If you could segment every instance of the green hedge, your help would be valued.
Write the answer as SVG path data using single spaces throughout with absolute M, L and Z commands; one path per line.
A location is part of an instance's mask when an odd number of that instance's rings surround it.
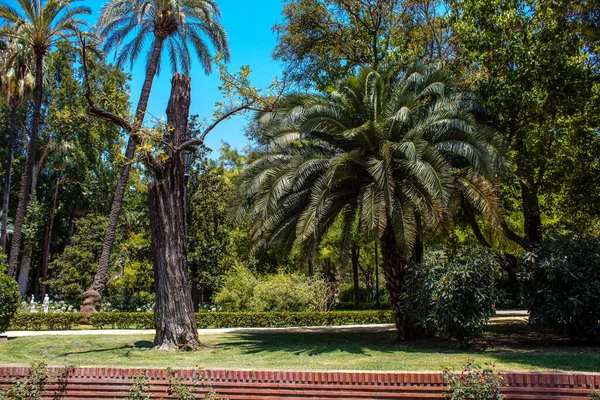
M 259 313 L 239 312 L 203 312 L 195 314 L 198 328 L 270 327 L 311 326 L 354 325 L 389 323 L 393 322 L 391 311 L 332 311 L 330 312 L 263 312 Z M 79 313 L 18 313 L 11 324 L 11 330 L 40 330 L 47 329 L 54 330 L 58 329 L 65 330 L 70 329 L 82 319 L 83 315 Z M 154 327 L 153 312 L 101 312 L 92 315 L 90 322 L 93 327 L 99 329 L 150 329 Z
M 29 330 L 33 331 L 44 330 L 70 330 L 82 320 L 86 317 L 81 313 L 17 313 L 11 321 L 11 324 L 9 330 Z

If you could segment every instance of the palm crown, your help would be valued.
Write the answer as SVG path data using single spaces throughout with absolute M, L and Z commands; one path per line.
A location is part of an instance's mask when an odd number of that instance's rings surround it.
M 2 29 L 2 36 L 17 40 L 33 49 L 36 54 L 45 54 L 54 44 L 57 39 L 68 37 L 74 33 L 80 25 L 85 25 L 85 22 L 76 16 L 83 14 L 90 14 L 91 10 L 87 7 L 83 6 L 71 7 L 71 1 L 65 1 L 49 0 L 44 3 L 40 0 L 16 0 L 21 12 L 5 4 L 0 4 L 0 17 L 8 23 L 7 29 Z
M 154 35 L 154 40 L 163 41 L 168 51 L 171 67 L 174 72 L 180 71 L 189 75 L 191 61 L 190 44 L 207 74 L 211 71 L 211 53 L 204 39 L 208 38 L 215 50 L 223 54 L 226 61 L 230 58 L 226 32 L 219 22 L 220 12 L 218 5 L 212 0 L 113 0 L 105 5 L 100 16 L 98 33 L 105 41 L 105 52 L 115 51 L 118 66 L 127 62 L 133 64 L 144 48 L 148 38 Z M 151 51 L 147 56 L 150 62 Z
M 416 67 L 389 85 L 378 72 L 365 68 L 325 94 L 290 94 L 280 101 L 278 111 L 259 115 L 258 127 L 265 139 L 265 148 L 256 155 L 245 173 L 240 186 L 243 202 L 240 206 L 244 214 L 253 221 L 255 243 L 265 245 L 278 240 L 291 245 L 297 239 L 312 245 L 321 238 L 336 218 L 343 218 L 344 243 L 349 245 L 356 222 L 373 237 L 380 238 L 389 231 L 404 258 L 410 255 L 421 226 L 438 227 L 451 220 L 453 200 L 459 193 L 471 205 L 491 216 L 498 215 L 499 211 L 490 182 L 498 160 L 497 144 L 493 132 L 475 122 L 472 102 L 464 95 L 448 93 L 445 70 Z

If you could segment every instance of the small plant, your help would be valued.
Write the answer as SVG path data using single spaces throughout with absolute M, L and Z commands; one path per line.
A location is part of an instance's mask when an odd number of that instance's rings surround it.
M 177 400 L 194 400 L 195 398 L 192 393 L 192 390 L 187 386 L 185 384 L 182 378 L 176 376 L 174 370 L 169 366 L 166 371 L 169 378 L 168 383 L 167 394 L 173 398 Z
M 599 393 L 596 389 L 592 390 L 587 397 L 588 399 L 593 400 L 600 400 L 600 391 Z
M 43 392 L 44 392 L 48 377 L 47 365 L 43 362 L 36 362 L 38 363 L 33 363 L 29 369 L 27 377 L 23 379 L 14 381 L 12 386 L 1 391 L 0 394 L 0 400 L 40 400 Z
M 470 363 L 465 365 L 463 371 L 459 374 L 453 372 L 448 370 L 444 370 L 444 378 L 447 383 L 446 396 L 447 400 L 503 400 L 504 398 L 500 390 L 503 383 L 503 377 L 493 371 L 494 364 L 486 363 L 484 369 L 479 365 Z
M 138 374 L 133 377 L 133 383 L 129 390 L 129 395 L 123 400 L 146 400 L 150 399 L 150 394 L 147 393 L 149 389 L 148 378 L 146 375 L 146 371 L 144 370 Z

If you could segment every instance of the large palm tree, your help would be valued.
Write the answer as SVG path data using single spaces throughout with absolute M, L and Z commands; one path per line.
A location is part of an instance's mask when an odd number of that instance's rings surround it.
M 205 38 L 209 40 L 215 50 L 223 55 L 225 60 L 229 60 L 229 51 L 226 32 L 219 22 L 220 12 L 218 5 L 212 0 L 112 0 L 104 6 L 98 24 L 98 34 L 104 42 L 104 50 L 108 53 L 114 51 L 118 65 L 133 64 L 141 53 L 146 50 L 146 73 L 140 96 L 125 155 L 126 159 L 130 160 L 134 157 L 136 148 L 135 136 L 142 127 L 154 78 L 160 68 L 162 51 L 167 48 L 171 67 L 174 72 L 180 71 L 188 75 L 191 65 L 191 53 L 190 46 L 207 74 L 211 72 L 211 52 Z M 108 280 L 109 261 L 116 234 L 116 228 L 126 189 L 131 163 L 125 162 L 116 188 L 101 256 L 96 274 L 87 296 L 96 296 L 104 291 Z M 145 46 L 151 40 L 151 46 Z
M 0 230 L 0 246 L 6 254 L 7 250 L 6 245 L 7 236 L 8 216 L 8 210 L 10 195 L 13 152 L 16 133 L 17 119 L 17 112 L 19 108 L 24 102 L 28 94 L 34 85 L 34 78 L 32 73 L 33 65 L 32 51 L 21 44 L 14 40 L 9 40 L 3 52 L 0 68 L 0 91 L 5 99 L 10 108 L 10 121 L 6 168 L 3 188 L 2 211 L 2 218 Z
M 241 181 L 240 209 L 253 225 L 252 237 L 257 245 L 268 245 L 275 242 L 292 244 L 297 239 L 311 247 L 321 239 L 337 218 L 342 220 L 344 251 L 350 247 L 356 221 L 364 232 L 379 240 L 383 257 L 383 268 L 399 335 L 405 339 L 411 335 L 410 327 L 403 317 L 401 299 L 407 262 L 417 256 L 426 229 L 443 230 L 451 222 L 454 198 L 458 190 L 470 205 L 490 216 L 498 215 L 498 205 L 489 189 L 498 157 L 493 133 L 477 123 L 472 113 L 472 104 L 466 96 L 449 93 L 444 69 L 426 69 L 418 67 L 392 82 L 387 81 L 378 72 L 365 68 L 326 94 L 291 94 L 280 100 L 278 111 L 260 114 L 257 127 L 264 137 L 264 149 L 254 156 Z
M 35 79 L 33 112 L 27 152 L 27 158 L 21 183 L 20 194 L 14 225 L 14 230 L 11 247 L 8 272 L 12 277 L 16 275 L 22 235 L 22 227 L 29 199 L 29 189 L 32 177 L 33 168 L 36 158 L 43 92 L 43 63 L 45 57 L 57 39 L 68 37 L 81 25 L 85 24 L 78 16 L 92 13 L 88 7 L 71 7 L 71 0 L 17 0 L 18 10 L 6 4 L 0 4 L 0 19 L 4 24 L 1 32 L 2 36 L 22 43 L 33 51 L 35 59 Z

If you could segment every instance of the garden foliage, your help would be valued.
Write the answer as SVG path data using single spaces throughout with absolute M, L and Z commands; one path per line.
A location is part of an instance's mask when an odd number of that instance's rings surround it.
M 449 400 L 500 400 L 505 399 L 500 390 L 503 383 L 503 378 L 492 370 L 493 364 L 487 364 L 482 368 L 480 365 L 470 364 L 465 365 L 463 371 L 459 374 L 449 371 L 444 371 L 444 378 L 447 383 L 446 398 Z
M 6 267 L 3 255 L 0 255 L 0 333 L 5 332 L 10 325 L 11 320 L 17 311 L 19 305 L 20 297 L 19 289 L 16 281 L 12 278 L 6 275 Z
M 329 299 L 328 285 L 322 280 L 314 277 L 308 277 L 294 273 L 287 273 L 280 271 L 276 274 L 257 277 L 247 268 L 237 265 L 226 277 L 223 285 L 215 297 L 215 301 L 223 311 L 285 312 L 327 311 Z
M 496 299 L 494 293 L 494 271 L 498 268 L 492 252 L 482 249 L 465 248 L 449 255 L 434 253 L 427 255 L 422 263 L 411 265 L 408 279 L 403 298 L 406 315 L 426 332 L 446 338 L 452 338 L 464 342 L 482 336 L 484 327 L 493 313 Z
M 574 234 L 552 234 L 552 238 L 539 246 L 526 256 L 526 260 L 521 278 L 523 283 L 525 304 L 530 309 L 530 322 L 535 325 L 560 330 L 576 341 L 598 341 L 600 337 L 600 239 Z

